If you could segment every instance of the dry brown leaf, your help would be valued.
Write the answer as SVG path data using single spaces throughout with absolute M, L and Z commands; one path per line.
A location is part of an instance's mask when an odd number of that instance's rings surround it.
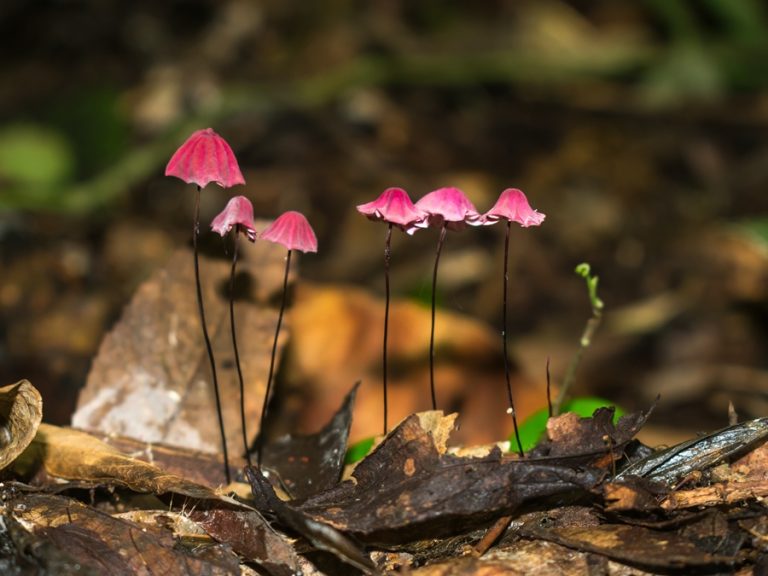
M 20 465 L 28 467 L 42 466 L 48 475 L 62 479 L 119 485 L 138 492 L 147 492 L 156 494 L 175 493 L 198 499 L 220 500 L 243 508 L 247 508 L 228 497 L 217 493 L 213 489 L 166 472 L 152 465 L 124 454 L 87 433 L 69 428 L 58 427 L 42 423 L 39 428 L 34 440 L 19 460 Z
M 14 384 L 0 388 L 0 421 L 3 425 L 0 429 L 2 436 L 0 443 L 0 471 L 11 464 L 27 447 L 32 441 L 42 420 L 42 398 L 34 386 L 28 380 L 23 380 Z
M 382 341 L 384 301 L 356 287 L 336 285 L 324 286 L 302 283 L 297 288 L 291 316 L 294 328 L 291 343 L 290 383 L 298 395 L 311 395 L 301 402 L 301 415 L 295 419 L 302 423 L 302 433 L 317 430 L 331 417 L 352 383 L 362 379 L 351 435 L 352 441 L 382 433 Z M 438 408 L 460 412 L 461 429 L 452 436 L 453 443 L 469 445 L 490 443 L 506 437 L 512 432 L 512 422 L 505 410 L 507 405 L 501 339 L 497 331 L 467 316 L 439 310 L 436 322 L 436 380 Z M 389 368 L 390 428 L 410 414 L 428 409 L 430 403 L 428 360 L 431 318 L 429 308 L 411 301 L 396 298 L 391 305 L 389 333 Z M 521 418 L 542 406 L 546 401 L 542 364 L 542 381 L 532 381 L 516 370 L 513 379 L 516 407 Z
M 140 287 L 118 323 L 103 341 L 78 402 L 78 408 L 72 419 L 74 427 L 211 452 L 221 450 L 210 370 L 204 348 L 194 291 L 193 260 L 190 251 L 178 250 L 167 264 Z M 243 244 L 237 273 L 248 277 L 245 296 L 236 301 L 238 343 L 246 390 L 246 420 L 254 424 L 248 430 L 251 441 L 257 432 L 277 312 L 269 303 L 270 296 L 282 289 L 285 252 L 269 243 Z M 228 445 L 239 451 L 242 445 L 239 405 L 239 385 L 235 368 L 229 323 L 228 292 L 230 261 L 201 258 L 201 268 L 207 323 L 216 357 Z M 283 330 L 279 352 L 290 331 Z
M 117 450 L 134 458 L 154 465 L 169 473 L 182 477 L 190 481 L 210 486 L 214 486 L 222 481 L 223 473 L 223 457 L 219 454 L 214 454 L 192 450 L 181 447 L 149 443 L 126 437 L 92 433 L 92 435 Z M 231 474 L 234 478 L 246 463 L 244 458 L 230 455 L 229 461 Z
M 524 504 L 550 496 L 583 492 L 596 485 L 601 474 L 591 469 L 575 469 L 557 457 L 539 461 L 504 457 L 497 448 L 482 458 L 460 458 L 445 451 L 446 433 L 454 418 L 438 414 L 416 414 L 409 417 L 390 433 L 382 443 L 355 467 L 352 479 L 301 501 L 297 509 L 313 518 L 369 542 L 402 542 L 465 532 L 473 528 L 484 526 Z

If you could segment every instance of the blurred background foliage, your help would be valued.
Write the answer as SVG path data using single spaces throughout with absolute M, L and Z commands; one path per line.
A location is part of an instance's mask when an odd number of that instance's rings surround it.
M 504 187 L 519 186 L 548 218 L 540 230 L 517 234 L 512 263 L 517 272 L 511 307 L 516 355 L 522 370 L 543 377 L 544 358 L 553 357 L 553 375 L 562 374 L 590 309 L 572 267 L 587 259 L 600 275 L 607 317 L 579 377 L 581 392 L 598 393 L 635 409 L 662 391 L 659 422 L 694 429 L 725 420 L 729 398 L 745 416 L 767 412 L 766 327 L 768 137 L 768 11 L 759 0 L 648 0 L 640 2 L 533 0 L 496 0 L 472 3 L 441 0 L 223 1 L 115 2 L 5 0 L 0 7 L 0 71 L 0 252 L 4 276 L 0 286 L 1 374 L 5 383 L 24 377 L 62 401 L 46 409 L 48 420 L 65 423 L 102 334 L 112 325 L 134 288 L 187 237 L 191 208 L 186 187 L 161 175 L 167 158 L 192 130 L 211 125 L 230 141 L 240 161 L 257 214 L 270 218 L 287 209 L 305 210 L 319 234 L 321 254 L 303 261 L 303 277 L 319 282 L 357 282 L 380 294 L 381 229 L 356 216 L 353 205 L 372 199 L 388 186 L 404 186 L 415 198 L 443 184 L 462 187 L 483 211 Z M 452 236 L 442 267 L 441 305 L 496 324 L 499 312 L 499 237 L 493 229 Z M 424 298 L 434 238 L 396 239 L 396 292 Z M 204 220 L 221 210 L 228 193 L 216 189 L 204 196 Z M 222 247 L 209 238 L 211 253 Z

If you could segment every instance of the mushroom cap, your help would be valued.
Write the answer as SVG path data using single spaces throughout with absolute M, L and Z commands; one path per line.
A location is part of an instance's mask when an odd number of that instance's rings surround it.
M 460 189 L 453 187 L 444 187 L 433 191 L 427 194 L 415 203 L 415 207 L 421 210 L 427 214 L 427 218 L 420 222 L 414 223 L 407 231 L 412 234 L 415 229 L 431 226 L 441 226 L 445 224 L 448 228 L 458 230 L 463 228 L 467 225 L 478 225 L 482 224 L 480 215 L 473 204 Z
M 405 229 L 426 218 L 427 214 L 416 207 L 405 190 L 401 188 L 392 187 L 386 189 L 377 199 L 371 202 L 357 206 L 357 210 L 372 220 L 383 221 Z
M 485 223 L 494 223 L 500 219 L 504 219 L 516 222 L 523 227 L 536 226 L 540 225 L 544 220 L 546 216 L 544 214 L 532 209 L 525 195 L 521 190 L 513 188 L 508 188 L 501 193 L 495 205 L 481 217 Z
M 253 207 L 251 201 L 244 196 L 240 195 L 230 199 L 222 212 L 217 215 L 211 223 L 211 229 L 223 237 L 235 227 L 237 231 L 242 231 L 251 242 L 256 240 L 256 233 L 253 212 Z
M 177 177 L 187 183 L 193 183 L 203 188 L 210 182 L 214 182 L 220 186 L 226 188 L 239 184 L 246 184 L 234 154 L 228 143 L 211 128 L 195 131 L 179 148 L 172 156 L 166 167 L 165 175 Z
M 298 250 L 302 252 L 317 252 L 317 239 L 311 226 L 304 215 L 299 212 L 293 211 L 288 211 L 281 215 L 270 224 L 259 236 L 260 239 L 267 240 L 272 242 L 281 244 L 289 250 Z

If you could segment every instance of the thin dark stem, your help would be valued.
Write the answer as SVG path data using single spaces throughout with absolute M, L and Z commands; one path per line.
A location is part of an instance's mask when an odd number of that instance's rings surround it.
M 505 240 L 503 280 L 503 308 L 502 312 L 503 320 L 502 328 L 503 348 L 505 376 L 509 405 L 508 413 L 512 416 L 515 437 L 520 457 L 524 457 L 524 453 L 519 434 L 518 426 L 514 404 L 510 375 L 510 366 L 508 350 L 508 276 L 509 243 L 510 237 L 511 221 L 507 221 Z
M 546 363 L 546 379 L 547 385 L 546 390 L 548 409 L 548 415 L 550 419 L 553 415 L 553 408 L 551 394 L 551 388 L 550 365 L 550 358 L 551 357 L 547 356 Z
M 228 485 L 231 481 L 229 468 L 228 453 L 220 397 L 214 354 L 208 332 L 206 323 L 199 269 L 198 243 L 199 225 L 199 210 L 201 189 L 198 185 L 196 195 L 194 215 L 193 236 L 194 269 L 198 309 L 201 322 L 202 330 L 211 370 L 216 402 L 216 407 L 223 451 L 225 478 Z
M 238 255 L 238 249 L 239 245 L 238 238 L 239 225 L 236 225 L 234 232 L 233 244 L 234 244 L 229 288 L 230 304 L 230 322 L 232 342 L 236 368 L 239 380 L 241 425 L 244 449 L 246 458 L 249 466 L 253 465 L 250 456 L 246 424 L 245 407 L 245 399 L 244 382 L 237 343 L 234 306 L 236 267 Z
M 387 361 L 388 329 L 390 301 L 390 281 L 389 274 L 391 254 L 391 244 L 392 224 L 389 222 L 385 240 L 384 259 L 385 281 L 385 308 L 384 323 L 383 346 L 383 422 L 384 436 L 388 431 L 388 405 L 387 384 L 388 380 Z
M 432 406 L 432 410 L 436 410 L 437 406 L 435 385 L 434 376 L 434 351 L 435 329 L 436 303 L 436 285 L 438 272 L 438 268 L 441 251 L 446 237 L 447 229 L 445 224 L 443 224 L 437 245 L 435 263 L 433 272 L 432 291 L 431 324 L 430 347 L 429 357 L 430 377 L 430 386 Z
M 269 371 L 261 416 L 258 447 L 257 454 L 257 464 L 261 468 L 263 448 L 265 441 L 265 426 L 270 392 L 273 378 L 277 348 L 278 340 L 287 299 L 289 273 L 292 250 L 288 250 L 283 287 L 283 292 L 281 305 L 278 318 L 272 350 Z

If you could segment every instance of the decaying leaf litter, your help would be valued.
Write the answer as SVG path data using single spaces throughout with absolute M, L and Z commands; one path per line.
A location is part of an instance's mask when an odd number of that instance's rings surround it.
M 448 445 L 457 415 L 428 412 L 411 415 L 389 432 L 362 461 L 343 469 L 357 386 L 353 387 L 334 418 L 313 436 L 284 436 L 266 444 L 263 477 L 239 458 L 231 463 L 236 483 L 222 487 L 221 460 L 203 444 L 191 447 L 116 435 L 109 419 L 89 432 L 41 424 L 42 400 L 32 385 L 24 381 L 0 390 L 7 438 L 0 457 L 4 464 L 2 540 L 7 573 L 58 573 L 79 565 L 83 573 L 133 573 L 226 574 L 234 573 L 307 574 L 379 573 L 407 570 L 417 574 L 537 573 L 543 561 L 580 573 L 590 566 L 604 566 L 610 573 L 749 570 L 761 560 L 766 522 L 760 499 L 768 494 L 767 420 L 744 422 L 666 450 L 653 451 L 633 439 L 652 412 L 629 414 L 613 425 L 611 409 L 600 409 L 588 420 L 569 413 L 549 421 L 547 438 L 523 460 L 500 445 L 473 448 Z M 148 288 L 142 288 L 109 339 L 126 331 L 141 300 L 154 297 Z M 172 282 L 188 258 L 182 254 L 158 275 Z M 495 540 L 477 547 L 500 517 L 510 520 Z M 179 299 L 168 304 L 167 314 L 184 305 Z M 101 354 L 115 354 L 115 348 L 105 345 Z

